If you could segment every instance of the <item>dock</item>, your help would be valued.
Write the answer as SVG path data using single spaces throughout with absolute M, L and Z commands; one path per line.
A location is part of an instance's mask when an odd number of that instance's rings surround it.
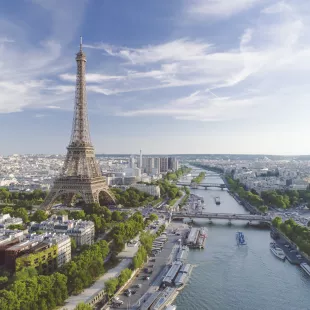
M 200 249 L 204 248 L 207 235 L 207 229 L 205 228 L 198 228 L 192 227 L 190 231 L 186 240 L 186 245 L 190 248 L 198 248 Z

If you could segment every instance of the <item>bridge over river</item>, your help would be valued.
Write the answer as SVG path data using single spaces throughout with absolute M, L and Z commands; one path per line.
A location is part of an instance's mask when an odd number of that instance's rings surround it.
M 227 219 L 231 222 L 233 220 L 243 220 L 250 221 L 271 222 L 272 218 L 269 216 L 263 215 L 243 214 L 220 213 L 189 213 L 173 212 L 172 215 L 172 219 L 197 218 L 205 218 L 210 220 L 215 219 Z
M 221 188 L 223 190 L 225 188 L 227 188 L 226 184 L 210 183 L 198 183 L 200 184 L 194 183 L 183 182 L 179 181 L 181 182 L 177 182 L 177 185 L 186 186 L 190 186 L 192 188 L 204 187 L 206 189 L 211 187 L 216 188 Z

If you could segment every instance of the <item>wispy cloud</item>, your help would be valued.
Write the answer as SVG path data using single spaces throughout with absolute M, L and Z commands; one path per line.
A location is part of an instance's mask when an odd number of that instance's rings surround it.
M 42 118 L 48 116 L 44 114 L 35 114 L 34 116 L 37 118 Z
M 25 108 L 30 106 L 35 107 L 53 106 L 57 105 L 61 106 L 65 104 L 68 97 L 62 95 L 68 92 L 65 85 L 60 85 L 55 78 L 60 73 L 70 68 L 75 63 L 69 62 L 64 49 L 75 34 L 76 29 L 80 22 L 83 11 L 85 1 L 77 1 L 70 0 L 65 2 L 56 0 L 51 6 L 48 1 L 38 0 L 32 0 L 26 4 L 29 8 L 29 12 L 33 12 L 33 15 L 29 14 L 25 16 L 25 20 L 21 21 L 12 19 L 3 14 L 0 18 L 0 68 L 1 72 L 0 79 L 0 113 L 8 113 L 21 111 Z M 36 20 L 37 14 L 44 14 L 50 18 L 43 26 L 49 28 L 45 36 L 37 39 L 35 43 L 29 43 L 27 39 L 31 37 L 33 42 L 37 34 L 33 31 L 37 26 L 31 28 Z M 71 14 L 65 14 L 63 10 L 71 11 Z M 30 27 L 24 27 L 24 23 L 28 24 Z M 74 18 L 74 21 L 70 22 L 70 18 Z M 72 86 L 68 86 L 72 90 Z
M 256 20 L 251 23 L 251 27 L 245 29 L 239 40 L 239 49 L 234 48 L 223 51 L 218 51 L 217 46 L 212 43 L 186 39 L 182 39 L 157 46 L 149 46 L 140 48 L 112 47 L 107 48 L 107 44 L 98 44 L 93 46 L 104 50 L 113 56 L 123 60 L 122 65 L 129 70 L 122 76 L 108 78 L 104 75 L 104 94 L 113 94 L 162 88 L 188 87 L 199 86 L 198 90 L 186 96 L 182 96 L 160 105 L 156 102 L 150 103 L 143 109 L 136 108 L 124 110 L 117 115 L 127 116 L 166 115 L 180 119 L 205 121 L 242 118 L 254 114 L 250 112 L 257 106 L 264 107 L 267 101 L 269 105 L 276 100 L 283 100 L 285 93 L 283 89 L 297 89 L 302 87 L 295 76 L 302 76 L 304 71 L 310 66 L 310 39 L 306 21 L 299 11 L 283 2 L 279 2 L 270 6 L 265 6 Z M 173 51 L 168 51 L 165 47 L 185 44 L 183 48 L 179 48 L 177 54 Z M 96 83 L 97 92 L 101 89 L 99 76 L 95 79 L 89 78 L 90 82 Z M 239 9 L 247 7 L 244 1 L 239 1 Z M 152 71 L 144 71 L 145 63 L 152 67 Z M 224 4 L 217 1 L 211 5 L 217 5 Z M 292 99 L 297 95 L 291 93 Z M 255 85 L 255 92 L 251 91 Z
M 246 10 L 252 7 L 256 4 L 261 3 L 266 1 L 262 0 L 235 0 L 231 1 L 223 0 L 194 0 L 188 8 L 186 8 L 188 13 L 192 15 L 195 18 L 205 16 L 210 16 L 220 18 L 226 18 Z

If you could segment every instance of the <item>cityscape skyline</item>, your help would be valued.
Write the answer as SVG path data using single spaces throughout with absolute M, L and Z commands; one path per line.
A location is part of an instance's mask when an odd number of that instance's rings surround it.
M 307 117 L 308 113 L 307 71 L 310 47 L 307 14 L 309 10 L 305 1 L 237 1 L 229 5 L 222 0 L 208 2 L 202 1 L 179 1 L 148 3 L 137 1 L 135 5 L 123 4 L 122 8 L 111 2 L 66 1 L 51 5 L 41 0 L 17 2 L 21 10 L 16 10 L 16 3 L 1 4 L 0 29 L 0 63 L 3 73 L 0 79 L 0 121 L 4 130 L 0 130 L 0 138 L 5 141 L 0 150 L 3 155 L 17 153 L 64 154 L 68 143 L 73 113 L 75 66 L 71 56 L 77 48 L 79 35 L 83 35 L 89 68 L 87 77 L 89 114 L 91 126 L 92 140 L 98 154 L 137 154 L 141 147 L 145 154 L 254 154 L 287 155 L 310 154 L 310 145 L 303 142 L 310 133 Z M 39 20 L 41 28 L 35 27 Z

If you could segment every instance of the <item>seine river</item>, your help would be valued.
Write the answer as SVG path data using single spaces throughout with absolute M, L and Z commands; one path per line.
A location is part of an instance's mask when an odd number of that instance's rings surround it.
M 204 309 L 213 310 L 249 310 L 256 309 L 271 310 L 275 309 L 286 310 L 310 310 L 310 277 L 303 272 L 298 266 L 291 265 L 288 261 L 283 262 L 276 258 L 269 250 L 270 235 L 268 230 L 245 227 L 244 223 L 238 221 L 229 226 L 226 221 L 218 221 L 211 225 L 202 220 L 196 220 L 196 226 L 206 226 L 208 230 L 208 237 L 204 250 L 190 250 L 188 258 L 189 263 L 196 265 L 187 284 L 173 303 L 177 306 L 177 310 L 200 310 Z M 205 212 L 234 213 L 247 213 L 227 192 L 215 189 L 209 190 L 198 189 L 191 192 L 205 198 Z M 237 230 L 242 230 L 246 236 L 247 246 L 237 248 L 235 240 L 235 234 Z M 219 176 L 206 177 L 205 183 L 223 183 Z M 214 197 L 220 196 L 221 204 L 215 206 Z

